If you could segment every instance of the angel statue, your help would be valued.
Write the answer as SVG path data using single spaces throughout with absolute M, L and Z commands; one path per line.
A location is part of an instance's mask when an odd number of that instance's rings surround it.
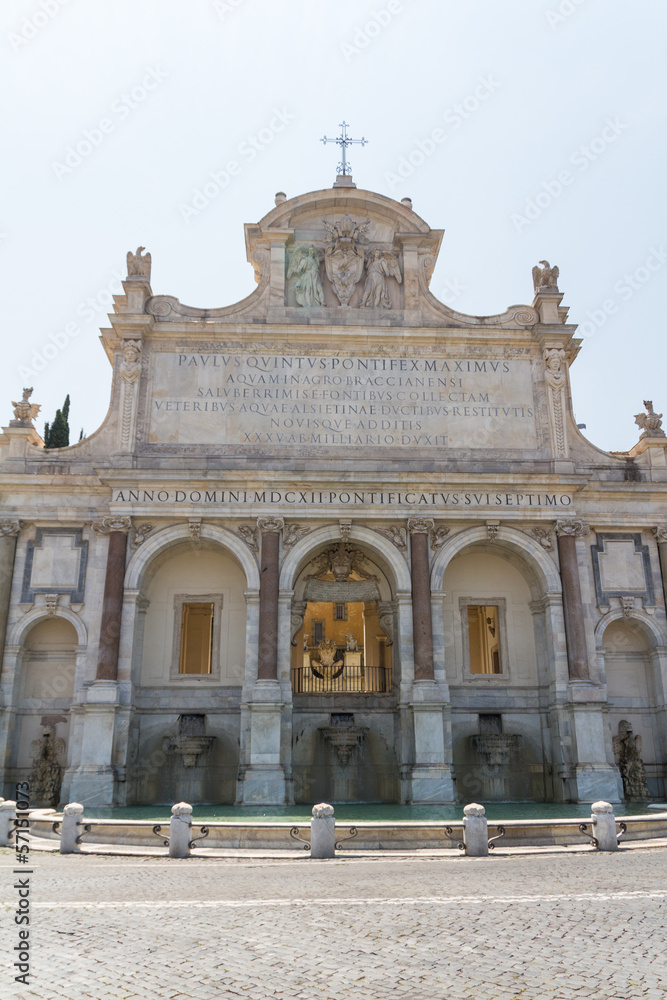
M 324 295 L 322 283 L 320 277 L 320 254 L 317 248 L 311 245 L 298 247 L 291 255 L 287 275 L 288 279 L 295 278 L 294 286 L 297 304 L 301 306 L 324 306 Z
M 633 736 L 632 726 L 625 719 L 618 723 L 618 735 L 613 737 L 613 747 L 615 759 L 621 773 L 625 798 L 629 800 L 639 800 L 648 799 L 650 795 L 647 785 L 644 763 L 641 757 L 642 741 L 640 735 Z
M 373 249 L 367 259 L 367 276 L 362 297 L 362 306 L 373 308 L 382 307 L 388 309 L 393 308 L 387 285 L 387 277 L 394 277 L 400 285 L 402 278 L 397 259 L 392 253 L 385 253 L 378 249 Z
M 558 285 L 559 269 L 557 266 L 551 267 L 548 261 L 544 260 L 539 262 L 540 266 L 535 265 L 532 270 L 534 289 L 536 293 L 542 289 L 551 288 L 558 291 Z
M 644 406 L 647 412 L 635 415 L 635 422 L 644 432 L 640 435 L 640 439 L 647 437 L 662 437 L 666 436 L 664 430 L 662 430 L 662 413 L 657 413 L 654 411 L 652 401 L 644 401 Z
M 15 420 L 11 421 L 11 426 L 32 426 L 32 422 L 37 416 L 41 408 L 40 404 L 32 404 L 28 401 L 33 391 L 32 387 L 23 389 L 22 398 L 19 402 L 11 401 L 14 408 L 14 414 Z

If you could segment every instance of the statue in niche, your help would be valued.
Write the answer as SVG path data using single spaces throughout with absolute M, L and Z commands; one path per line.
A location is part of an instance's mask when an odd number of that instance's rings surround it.
M 367 276 L 362 297 L 362 306 L 372 308 L 380 307 L 391 310 L 392 306 L 386 279 L 393 276 L 400 285 L 402 278 L 398 262 L 394 254 L 384 252 L 378 249 L 373 249 L 367 259 Z
M 55 727 L 51 725 L 43 726 L 42 737 L 31 742 L 31 755 L 33 762 L 30 778 L 31 801 L 35 804 L 40 803 L 47 807 L 54 807 L 58 805 L 62 780 L 62 767 L 60 762 L 64 755 L 65 749 L 65 744 L 63 740 L 55 735 Z
M 662 437 L 666 436 L 664 430 L 662 430 L 662 413 L 657 413 L 654 411 L 652 401 L 643 401 L 643 404 L 646 409 L 647 413 L 641 413 L 635 416 L 635 423 L 641 428 L 643 432 L 640 436 L 640 440 L 646 437 Z
M 41 407 L 39 404 L 35 404 L 28 402 L 33 391 L 33 387 L 23 388 L 22 398 L 19 402 L 11 401 L 14 408 L 14 415 L 15 419 L 11 422 L 11 426 L 23 426 L 32 427 Z
M 294 278 L 294 286 L 297 305 L 305 307 L 324 306 L 324 294 L 320 275 L 321 253 L 314 245 L 298 247 L 291 255 L 287 275 L 288 280 Z
M 642 740 L 640 735 L 634 736 L 632 726 L 625 720 L 621 720 L 618 726 L 618 735 L 613 738 L 614 755 L 622 777 L 625 798 L 629 800 L 643 800 L 651 797 L 647 786 L 644 763 L 641 757 Z
M 323 219 L 323 224 L 327 231 L 329 243 L 325 250 L 325 266 L 327 275 L 342 306 L 347 306 L 361 277 L 365 261 L 364 249 L 358 243 L 363 238 L 370 224 L 370 220 L 362 224 L 355 223 L 346 213 L 339 222 L 332 224 Z
M 558 292 L 558 285 L 559 269 L 557 266 L 551 267 L 548 261 L 544 260 L 538 263 L 542 266 L 535 265 L 532 270 L 532 274 L 535 294 L 544 289 L 552 289 Z

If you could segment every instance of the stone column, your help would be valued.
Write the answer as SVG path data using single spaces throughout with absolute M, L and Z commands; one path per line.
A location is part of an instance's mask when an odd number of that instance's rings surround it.
M 434 680 L 434 666 L 429 555 L 429 534 L 434 526 L 433 519 L 416 518 L 408 520 L 408 528 L 411 538 L 411 560 L 414 658 L 414 680 Z
M 96 680 L 117 680 L 126 557 L 127 534 L 131 526 L 131 519 L 127 517 L 104 517 L 102 522 L 93 523 L 93 529 L 100 533 L 109 533 L 109 541 L 101 622 Z
M 260 584 L 257 634 L 250 639 L 258 646 L 256 679 L 247 678 L 244 688 L 244 700 L 241 705 L 242 725 L 246 730 L 242 740 L 242 763 L 239 774 L 237 804 L 256 804 L 285 805 L 289 796 L 283 762 L 286 758 L 283 737 L 285 703 L 278 678 L 279 596 L 279 543 L 284 521 L 280 518 L 258 518 L 258 528 L 261 534 Z M 284 640 L 289 646 L 289 631 Z
M 284 523 L 282 518 L 258 518 L 258 525 L 261 535 L 260 594 L 258 660 L 258 680 L 277 680 L 279 569 L 279 557 L 280 535 Z
M 667 606 L 667 527 L 660 526 L 653 529 L 658 546 L 659 556 L 666 608 Z
M 22 522 L 16 520 L 2 520 L 0 524 L 0 670 L 1 672 L 6 633 L 6 628 L 9 611 L 17 537 Z
M 86 802 L 87 806 L 104 806 L 117 805 L 118 760 L 114 757 L 114 740 L 119 709 L 118 666 L 124 585 L 127 533 L 131 526 L 131 518 L 123 516 L 106 516 L 99 522 L 93 522 L 93 530 L 101 534 L 110 534 L 100 628 L 100 636 L 96 680 L 86 689 L 86 702 L 82 706 L 83 721 L 81 741 L 81 762 L 72 775 L 69 791 L 70 795 Z
M 589 534 L 589 527 L 580 520 L 560 520 L 556 525 L 560 565 L 560 570 L 563 592 L 563 603 L 570 679 L 589 680 L 589 667 L 576 546 L 576 537 Z

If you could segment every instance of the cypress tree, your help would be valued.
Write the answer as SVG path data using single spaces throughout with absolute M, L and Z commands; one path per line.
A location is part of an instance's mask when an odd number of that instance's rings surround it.
M 69 427 L 68 418 L 70 403 L 70 398 L 68 394 L 63 405 L 62 409 L 58 409 L 51 426 L 45 424 L 45 448 L 52 449 L 66 447 L 69 445 Z

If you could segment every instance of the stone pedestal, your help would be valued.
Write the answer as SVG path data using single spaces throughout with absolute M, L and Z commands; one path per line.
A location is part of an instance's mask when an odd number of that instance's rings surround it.
M 182 858 L 189 857 L 191 853 L 190 842 L 192 838 L 191 834 L 192 822 L 192 806 L 184 801 L 173 805 L 171 811 L 169 846 L 169 856 L 173 858 Z
M 59 850 L 61 854 L 80 852 L 80 847 L 76 841 L 82 829 L 84 806 L 77 802 L 73 802 L 66 805 L 63 810 L 63 819 L 61 825 L 60 846 Z
M 83 707 L 83 732 L 80 758 L 83 763 L 71 774 L 70 795 L 83 801 L 88 806 L 115 806 L 115 787 L 116 769 L 113 764 L 113 746 L 115 723 L 119 705 L 119 694 L 116 682 L 101 680 L 93 683 L 88 690 L 86 703 Z
M 605 801 L 596 801 L 591 808 L 591 817 L 592 831 L 598 842 L 598 849 L 606 852 L 618 850 L 618 843 L 615 818 L 612 805 Z
M 311 858 L 318 859 L 333 858 L 335 854 L 335 825 L 334 810 L 332 806 L 326 803 L 321 803 L 313 807 L 311 825 Z
M 489 852 L 488 843 L 488 824 L 486 819 L 484 806 L 477 803 L 472 803 L 464 806 L 463 833 L 463 839 L 465 847 L 466 855 L 475 857 L 488 856 Z
M 432 682 L 416 681 L 413 687 L 413 699 L 410 706 L 412 716 L 414 737 L 414 763 L 404 770 L 409 776 L 408 787 L 404 789 L 404 797 L 410 803 L 450 803 L 456 801 L 456 797 L 451 762 L 451 741 L 445 729 L 444 704 L 438 685 Z
M 623 796 L 622 781 L 618 768 L 607 759 L 607 749 L 605 743 L 605 721 L 602 711 L 605 704 L 599 689 L 592 684 L 572 682 L 568 693 L 571 700 L 571 727 L 573 734 L 574 765 L 571 770 L 571 794 L 578 802 L 592 802 L 602 799 L 611 802 L 620 802 Z
M 288 801 L 284 769 L 281 762 L 281 726 L 283 706 L 279 681 L 259 681 L 253 691 L 252 701 L 244 707 L 249 731 L 249 748 L 247 752 L 248 765 L 242 769 L 239 778 L 238 804 L 285 805 Z

